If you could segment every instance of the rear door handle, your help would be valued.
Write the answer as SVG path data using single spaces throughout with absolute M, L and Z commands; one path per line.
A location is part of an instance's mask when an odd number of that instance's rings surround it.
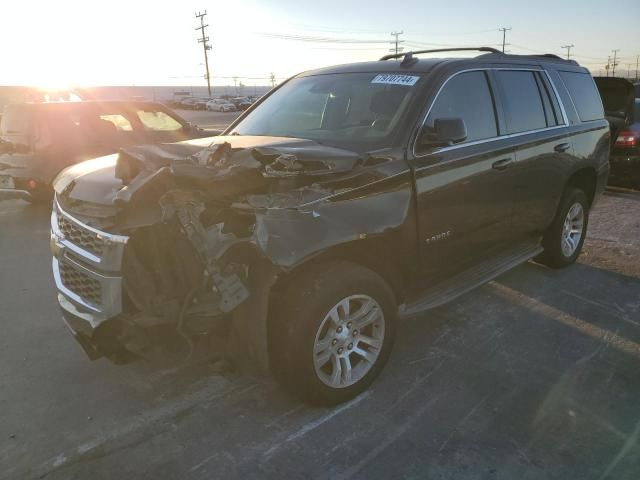
M 492 168 L 498 170 L 503 170 L 507 168 L 513 161 L 513 159 L 511 158 L 505 158 L 495 162 L 492 164 Z
M 557 152 L 562 153 L 570 149 L 570 144 L 568 143 L 562 143 L 555 146 L 554 149 Z

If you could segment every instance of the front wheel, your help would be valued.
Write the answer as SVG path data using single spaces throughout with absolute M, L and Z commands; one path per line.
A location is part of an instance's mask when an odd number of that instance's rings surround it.
M 347 401 L 365 390 L 380 372 L 387 360 L 392 347 L 395 331 L 396 307 L 393 295 L 384 280 L 374 272 L 358 265 L 345 262 L 334 262 L 324 265 L 315 265 L 289 283 L 281 299 L 275 300 L 282 302 L 270 326 L 270 352 L 275 375 L 291 391 L 311 403 L 328 405 Z
M 563 268 L 574 263 L 580 253 L 586 236 L 589 211 L 589 202 L 583 190 L 576 188 L 570 188 L 564 194 L 554 221 L 545 234 L 542 243 L 544 251 L 536 260 L 553 268 Z

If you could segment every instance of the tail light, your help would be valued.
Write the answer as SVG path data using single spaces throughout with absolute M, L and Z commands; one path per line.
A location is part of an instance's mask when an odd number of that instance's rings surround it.
M 627 147 L 625 148 L 634 147 L 640 145 L 640 132 L 634 131 L 623 131 L 619 133 L 619 134 L 615 142 L 615 147 Z

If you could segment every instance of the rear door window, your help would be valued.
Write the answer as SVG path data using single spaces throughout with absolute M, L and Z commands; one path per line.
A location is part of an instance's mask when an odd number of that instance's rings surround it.
M 145 130 L 156 131 L 177 131 L 182 129 L 183 125 L 166 113 L 161 111 L 147 110 L 138 109 L 140 110 L 136 110 L 136 114 Z
M 582 122 L 605 118 L 601 100 L 595 84 L 590 74 L 585 73 L 560 71 L 559 73 L 571 97 L 580 119 Z
M 101 121 L 106 122 L 110 122 L 115 127 L 116 131 L 126 131 L 128 132 L 133 130 L 132 124 L 126 117 L 121 114 L 103 114 L 99 116 Z
M 466 124 L 467 132 L 467 138 L 464 143 L 496 137 L 498 132 L 494 104 L 492 95 L 485 72 L 479 71 L 473 71 L 459 74 L 450 79 L 446 84 L 436 99 L 426 121 L 426 126 L 433 127 L 436 119 L 443 118 L 462 118 Z
M 500 85 L 506 111 L 508 134 L 519 133 L 541 129 L 548 126 L 540 90 L 533 72 L 529 71 L 509 70 L 505 71 L 497 71 L 496 76 Z

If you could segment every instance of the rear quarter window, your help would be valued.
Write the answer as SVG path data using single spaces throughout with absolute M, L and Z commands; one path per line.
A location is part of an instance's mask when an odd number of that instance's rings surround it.
M 591 75 L 587 73 L 571 72 L 561 71 L 559 73 L 570 95 L 579 117 L 582 122 L 603 119 L 604 115 L 601 99 Z

